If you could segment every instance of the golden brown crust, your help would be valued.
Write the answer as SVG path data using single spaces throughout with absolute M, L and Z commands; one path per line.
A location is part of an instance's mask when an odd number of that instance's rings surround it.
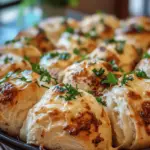
M 18 92 L 16 87 L 12 84 L 8 82 L 5 83 L 0 85 L 0 103 L 4 105 L 8 103 L 14 104 L 13 103 L 13 101 L 15 97 L 16 97 Z

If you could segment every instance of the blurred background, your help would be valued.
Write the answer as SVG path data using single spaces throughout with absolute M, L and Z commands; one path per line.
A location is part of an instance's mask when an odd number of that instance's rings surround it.
M 64 15 L 68 17 L 72 17 L 77 19 L 81 19 L 84 15 L 89 14 L 95 13 L 98 9 L 104 12 L 113 14 L 120 18 L 120 19 L 124 19 L 128 17 L 129 16 L 135 16 L 144 15 L 149 16 L 150 14 L 150 0 L 0 0 L 0 44 L 2 44 L 6 41 L 11 39 L 14 38 L 17 33 L 21 30 L 37 24 L 39 21 L 47 17 L 52 16 L 60 16 Z

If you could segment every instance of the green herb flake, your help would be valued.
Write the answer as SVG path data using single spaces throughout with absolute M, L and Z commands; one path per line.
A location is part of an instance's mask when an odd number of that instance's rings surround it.
M 109 72 L 106 79 L 104 81 L 103 79 L 101 83 L 103 84 L 116 85 L 118 82 L 118 80 L 115 75 L 111 72 Z
M 32 64 L 32 70 L 40 75 L 40 81 L 41 81 L 45 82 L 50 83 L 50 82 L 52 78 L 48 71 L 42 67 L 38 64 Z
M 49 59 L 47 60 L 52 59 L 58 57 L 59 60 L 68 60 L 71 56 L 71 54 L 67 52 L 61 53 L 56 52 L 53 52 L 49 53 L 45 55 L 44 55 L 40 58 L 46 57 L 46 59 Z
M 80 55 L 80 50 L 76 48 L 74 48 L 73 53 L 77 55 Z
M 139 33 L 144 31 L 144 27 L 142 25 L 134 24 L 134 28 L 138 33 L 139 31 Z
M 115 48 L 118 53 L 121 54 L 123 53 L 123 50 L 125 45 L 125 41 L 120 41 L 116 43 L 116 48 Z
M 7 73 L 1 80 L 0 78 L 0 84 L 5 83 L 3 82 L 7 81 L 7 79 L 8 79 L 13 75 L 11 74 L 15 74 L 12 72 Z
M 72 55 L 66 52 L 62 53 L 59 54 L 59 59 L 62 60 L 68 60 L 71 56 Z
M 112 39 L 108 39 L 104 41 L 106 42 L 104 43 L 109 44 L 115 43 L 116 45 L 115 50 L 120 54 L 124 53 L 123 52 L 124 47 L 126 42 L 123 40 L 117 40 L 113 38 Z
M 144 70 L 137 69 L 136 71 L 135 69 L 135 73 L 137 77 L 148 79 L 149 78 L 146 73 L 147 72 L 142 71 Z
M 10 63 L 13 59 L 14 58 L 10 57 L 7 56 L 4 60 L 4 62 L 5 64 Z
M 74 29 L 71 27 L 67 27 L 65 31 L 66 32 L 71 33 L 69 34 L 74 34 Z
M 59 53 L 57 52 L 52 52 L 47 54 L 46 55 L 47 59 L 51 59 L 59 56 Z
M 122 80 L 121 81 L 121 85 L 123 85 L 127 84 L 128 81 L 133 81 L 134 79 L 131 75 L 125 74 L 124 73 Z
M 24 60 L 30 62 L 30 58 L 28 56 L 24 56 Z
M 95 68 L 92 70 L 95 75 L 99 77 L 103 75 L 105 71 L 103 68 L 101 68 L 98 70 Z
M 100 24 L 104 24 L 105 23 L 104 18 L 101 18 L 99 22 Z
M 6 45 L 11 43 L 15 43 L 21 40 L 19 39 L 12 39 L 14 40 L 9 40 L 5 42 Z
M 65 84 L 63 88 L 63 92 L 65 89 L 66 92 L 64 96 L 60 96 L 63 98 L 67 101 L 69 101 L 76 98 L 76 96 L 80 95 L 81 97 L 81 93 L 79 92 L 77 86 L 75 89 L 72 85 L 68 84 Z
M 21 79 L 19 80 L 29 83 L 33 81 L 29 80 L 23 76 L 19 78 L 17 79 Z
M 98 103 L 102 104 L 102 105 L 106 106 L 106 102 L 102 100 L 102 97 L 97 97 L 96 99 Z
M 150 58 L 150 53 L 146 52 L 145 52 L 142 57 L 143 58 Z
M 119 71 L 119 69 L 118 65 L 117 65 L 115 60 L 110 61 L 109 63 L 111 66 L 113 71 Z

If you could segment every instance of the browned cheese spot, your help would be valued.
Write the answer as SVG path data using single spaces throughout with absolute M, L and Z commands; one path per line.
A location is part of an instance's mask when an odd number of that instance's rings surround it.
M 128 93 L 128 97 L 133 100 L 136 100 L 141 99 L 141 96 L 137 93 L 133 91 L 129 91 Z
M 139 114 L 140 114 L 140 116 L 142 119 L 145 125 L 145 127 L 147 134 L 149 134 L 150 136 L 150 102 L 148 101 L 144 102 L 142 104 L 142 109 Z
M 84 131 L 84 132 L 88 133 L 87 135 L 91 134 L 90 133 L 91 128 L 92 130 L 93 128 L 94 132 L 98 132 L 98 128 L 100 124 L 101 125 L 102 124 L 100 120 L 97 120 L 96 116 L 92 113 L 87 111 L 88 112 L 81 113 L 77 116 L 79 117 L 72 118 L 70 124 L 65 127 L 64 130 L 66 130 L 70 135 L 77 136 L 79 133 Z
M 5 83 L 0 85 L 0 103 L 6 105 L 4 104 L 11 103 L 12 103 L 14 98 L 17 94 L 17 90 L 15 86 L 12 84 L 7 82 Z
M 100 138 L 100 134 L 98 135 L 97 135 L 95 139 L 92 140 L 92 142 L 95 146 L 96 148 L 100 142 L 104 141 L 104 140 L 101 136 Z

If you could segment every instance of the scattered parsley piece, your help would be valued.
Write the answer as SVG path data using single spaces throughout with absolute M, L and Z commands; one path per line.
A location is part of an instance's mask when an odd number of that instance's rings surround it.
M 98 103 L 102 104 L 102 105 L 106 106 L 106 102 L 102 100 L 102 97 L 97 97 L 96 99 Z
M 92 70 L 95 75 L 99 77 L 103 75 L 105 71 L 103 68 L 101 68 L 98 70 L 95 68 Z
M 5 65 L 6 64 L 12 61 L 13 59 L 14 58 L 10 57 L 7 56 L 4 60 Z
M 101 83 L 104 84 L 114 85 L 118 83 L 118 80 L 115 75 L 111 72 L 109 72 L 106 79 L 104 81 L 103 79 Z
M 71 56 L 72 55 L 66 52 L 62 53 L 59 54 L 59 59 L 62 60 L 68 60 Z
M 121 81 L 121 85 L 123 85 L 127 84 L 128 81 L 133 81 L 135 79 L 130 75 L 124 74 L 122 80 Z
M 115 48 L 118 53 L 121 54 L 123 53 L 123 50 L 125 45 L 125 41 L 120 41 L 116 43 L 116 48 Z
M 59 54 L 58 52 L 53 52 L 46 54 L 47 58 L 47 59 L 51 59 L 56 57 L 60 55 Z M 45 55 L 44 54 L 44 56 L 45 56 Z
M 79 92 L 77 86 L 75 89 L 72 85 L 68 84 L 65 84 L 64 87 L 62 87 L 63 92 L 65 90 L 66 91 L 65 96 L 60 96 L 63 98 L 67 101 L 69 101 L 76 98 L 76 96 L 80 95 L 81 97 L 81 93 Z
M 73 53 L 77 55 L 80 55 L 80 50 L 76 48 L 74 48 Z
M 104 18 L 101 18 L 99 22 L 101 23 L 99 24 L 104 24 Z
M 109 63 L 111 66 L 113 71 L 119 71 L 119 69 L 118 65 L 117 65 L 115 60 L 110 61 Z
M 150 58 L 150 53 L 146 52 L 147 53 L 144 53 L 142 58 Z
M 98 36 L 96 30 L 96 28 L 94 26 L 89 32 L 84 35 L 85 37 L 93 39 L 93 38 L 97 38 Z
M 9 40 L 4 43 L 6 44 L 15 43 L 21 40 L 19 39 L 12 39 L 14 40 Z
M 62 53 L 54 52 L 52 52 L 47 54 L 43 56 L 42 57 L 42 58 L 46 56 L 46 59 L 49 59 L 47 60 L 57 57 L 61 60 L 68 60 L 71 56 L 71 54 L 66 52 Z
M 120 54 L 124 53 L 123 52 L 124 47 L 125 45 L 125 41 L 123 40 L 117 40 L 113 38 L 112 39 L 108 39 L 104 41 L 106 42 L 104 43 L 109 44 L 115 43 L 116 45 L 115 50 Z
M 65 32 L 69 32 L 67 33 L 73 34 L 74 33 L 74 29 L 71 27 L 67 27 Z
M 142 70 L 139 69 L 135 70 L 135 73 L 137 77 L 148 79 L 149 78 L 145 72 Z
M 134 28 L 138 33 L 139 31 L 139 33 L 144 31 L 144 27 L 141 25 L 134 24 L 132 28 Z
M 45 82 L 50 83 L 50 82 L 52 78 L 48 71 L 42 67 L 38 64 L 32 64 L 32 70 L 40 75 L 40 81 L 41 81 Z
M 28 56 L 24 56 L 24 60 L 30 62 L 30 58 Z
M 19 80 L 30 83 L 31 82 L 33 81 L 29 80 L 23 76 L 17 79 L 21 79 Z
M 0 80 L 0 84 L 4 83 L 6 80 L 12 76 L 13 72 L 10 72 L 5 75 L 7 76 L 5 76 L 1 79 Z

